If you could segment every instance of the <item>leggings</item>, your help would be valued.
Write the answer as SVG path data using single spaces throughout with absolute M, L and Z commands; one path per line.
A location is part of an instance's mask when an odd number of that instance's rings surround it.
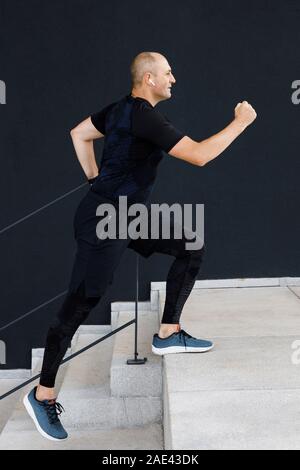
M 72 338 L 78 328 L 87 318 L 90 312 L 98 303 L 101 297 L 90 297 L 86 296 L 84 282 L 82 282 L 76 292 L 69 292 L 66 297 L 54 323 L 50 327 L 47 336 L 40 381 L 40 385 L 51 388 L 55 386 L 55 380 L 59 366 L 66 352 Z M 155 251 L 173 255 L 175 258 L 169 269 L 166 285 L 166 298 L 162 320 L 163 324 L 178 324 L 183 307 L 193 287 L 202 262 L 204 250 L 204 246 L 198 250 L 186 250 L 181 247 L 184 245 L 177 240 L 158 240 Z

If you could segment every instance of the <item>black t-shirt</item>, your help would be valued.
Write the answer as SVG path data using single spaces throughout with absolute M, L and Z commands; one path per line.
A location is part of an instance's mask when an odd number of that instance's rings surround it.
M 149 198 L 156 175 L 157 166 L 163 157 L 163 151 L 168 152 L 185 136 L 183 132 L 175 128 L 167 117 L 154 108 L 150 102 L 143 98 L 133 97 L 129 94 L 119 101 L 110 104 L 98 112 L 91 115 L 91 120 L 96 129 L 105 136 L 103 155 L 99 175 L 92 188 L 93 191 L 115 200 L 120 195 L 127 195 L 129 200 L 142 202 Z
M 150 102 L 143 98 L 137 97 L 135 98 L 131 97 L 136 101 L 132 111 L 132 125 L 131 130 L 133 135 L 146 140 L 156 145 L 166 152 L 169 152 L 185 134 L 173 126 L 167 117 L 154 108 Z M 96 129 L 104 135 L 106 134 L 105 123 L 106 115 L 116 103 L 115 102 L 105 107 L 100 111 L 91 115 L 91 120 Z

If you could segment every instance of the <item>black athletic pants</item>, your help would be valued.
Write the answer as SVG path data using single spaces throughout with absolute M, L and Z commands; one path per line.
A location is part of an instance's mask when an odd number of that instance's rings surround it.
M 205 248 L 194 250 L 187 250 L 185 245 L 187 241 L 192 242 L 183 235 L 181 239 L 161 239 L 153 240 L 143 239 L 133 240 L 128 244 L 123 244 L 119 251 L 116 239 L 105 244 L 101 241 L 106 250 L 92 251 L 96 248 L 85 240 L 78 240 L 78 249 L 73 271 L 72 279 L 76 279 L 75 283 L 71 282 L 69 290 L 55 321 L 51 326 L 48 332 L 41 374 L 40 384 L 46 387 L 54 387 L 57 371 L 73 336 L 78 328 L 87 318 L 90 312 L 98 303 L 112 279 L 112 272 L 116 267 L 118 263 L 114 261 L 113 268 L 107 276 L 104 272 L 102 278 L 101 295 L 97 295 L 96 291 L 92 290 L 92 281 L 88 285 L 85 279 L 90 279 L 86 274 L 92 270 L 91 266 L 95 269 L 95 259 L 98 255 L 97 265 L 101 275 L 103 269 L 102 258 L 106 263 L 111 259 L 120 258 L 121 254 L 127 246 L 148 258 L 153 253 L 161 253 L 170 255 L 174 257 L 168 273 L 166 285 L 166 297 L 162 322 L 168 324 L 178 324 L 185 303 L 193 287 L 200 268 Z M 93 295 L 87 295 L 86 286 L 90 286 Z M 79 277 L 78 272 L 85 273 L 85 277 Z M 116 251 L 118 256 L 112 256 Z

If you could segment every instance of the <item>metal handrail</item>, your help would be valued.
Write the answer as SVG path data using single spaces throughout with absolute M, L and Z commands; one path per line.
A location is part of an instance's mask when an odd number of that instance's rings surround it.
M 48 203 L 26 215 L 16 221 L 1 229 L 0 230 L 0 235 L 4 233 L 12 228 L 36 214 L 40 212 L 73 193 L 85 186 L 86 186 L 90 183 L 86 182 L 58 197 L 53 200 L 49 203 Z M 0 327 L 0 331 L 2 331 L 26 317 L 30 315 L 40 308 L 55 300 L 65 294 L 68 291 L 64 291 L 53 298 L 49 301 L 47 301 L 35 308 L 25 314 L 24 314 L 12 321 Z
M 89 349 L 93 347 L 99 343 L 103 341 L 109 337 L 117 333 L 121 330 L 125 328 L 134 323 L 135 323 L 135 319 L 134 319 L 118 328 L 112 332 L 91 343 L 78 351 L 70 355 L 66 358 L 62 360 L 63 361 L 59 364 L 61 365 L 67 362 Z M 1 400 L 5 398 L 30 383 L 34 381 L 42 375 L 38 374 L 33 377 L 14 388 L 10 390 L 4 394 L 0 396 L 0 400 Z
M 19 317 L 0 327 L 0 332 L 6 329 L 16 323 L 29 316 L 33 313 L 37 311 L 41 308 L 49 304 L 55 300 L 56 300 L 64 295 L 69 291 L 67 290 L 66 290 L 61 293 L 37 306 Z
M 137 345 L 138 325 L 138 311 L 139 277 L 139 256 L 137 252 L 136 257 L 136 290 L 135 313 L 135 318 L 97 340 L 93 342 L 76 352 L 70 355 L 66 358 L 62 360 L 61 365 L 67 362 L 103 341 L 134 323 L 135 323 L 135 338 L 134 359 L 128 359 L 127 362 L 128 365 L 136 365 L 145 364 L 148 358 L 138 359 Z M 10 390 L 4 394 L 0 396 L 0 401 L 39 378 L 42 374 L 38 374 L 33 377 Z

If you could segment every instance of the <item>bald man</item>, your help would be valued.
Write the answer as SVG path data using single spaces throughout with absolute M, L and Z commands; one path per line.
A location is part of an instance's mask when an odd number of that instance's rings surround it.
M 171 239 L 165 239 L 161 236 L 157 239 L 98 239 L 96 228 L 99 219 L 96 215 L 97 206 L 104 203 L 111 203 L 118 211 L 118 197 L 125 196 L 129 205 L 142 202 L 148 209 L 158 166 L 165 153 L 197 166 L 203 166 L 218 156 L 255 120 L 256 114 L 251 105 L 244 101 L 236 106 L 234 120 L 218 134 L 200 142 L 195 141 L 173 126 L 169 120 L 155 108 L 158 103 L 171 98 L 175 78 L 167 59 L 157 52 L 142 52 L 135 57 L 131 65 L 132 91 L 120 100 L 113 102 L 80 123 L 70 132 L 78 159 L 91 187 L 78 206 L 74 220 L 74 230 L 77 243 L 77 252 L 67 295 L 55 321 L 48 332 L 41 375 L 40 384 L 24 397 L 24 403 L 38 430 L 45 437 L 52 440 L 67 439 L 67 434 L 58 417 L 63 408 L 57 401 L 54 388 L 57 371 L 73 336 L 80 324 L 84 322 L 112 282 L 114 272 L 124 251 L 127 247 L 147 258 L 154 253 L 162 253 L 175 257 L 167 277 L 165 306 L 159 332 L 153 336 L 152 352 L 160 355 L 182 352 L 205 352 L 213 348 L 213 342 L 192 337 L 180 327 L 180 318 L 183 307 L 193 287 L 202 262 L 204 247 L 193 250 L 186 250 L 186 242 L 192 239 L 186 229 L 181 239 L 174 239 L 174 223 L 171 219 Z M 96 161 L 92 141 L 105 137 L 100 172 Z

